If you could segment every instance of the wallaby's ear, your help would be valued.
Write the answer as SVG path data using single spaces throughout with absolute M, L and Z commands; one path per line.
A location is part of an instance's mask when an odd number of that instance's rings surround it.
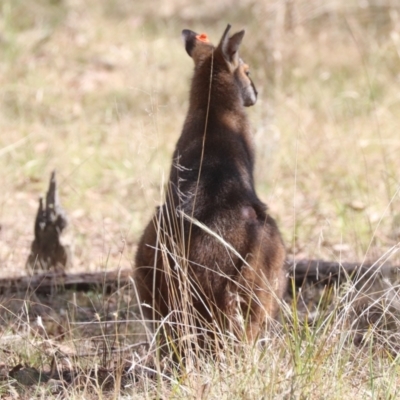
M 189 56 L 192 56 L 192 52 L 194 48 L 196 39 L 197 33 L 188 29 L 184 29 L 183 31 L 182 29 L 182 38 L 184 42 L 185 46 L 185 48 Z
M 243 30 L 234 34 L 232 37 L 228 38 L 228 33 L 231 27 L 229 23 L 224 33 L 218 46 L 222 54 L 226 61 L 230 63 L 234 62 L 238 55 L 238 51 L 243 38 L 246 31 Z
M 184 41 L 185 45 L 185 48 L 188 54 L 192 57 L 194 46 L 195 48 L 196 42 L 210 43 L 207 35 L 203 33 L 199 34 L 193 31 L 186 29 L 185 28 L 182 32 L 182 37 Z

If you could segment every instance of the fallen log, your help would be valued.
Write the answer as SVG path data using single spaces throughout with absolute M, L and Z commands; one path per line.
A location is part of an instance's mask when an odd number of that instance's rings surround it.
M 85 292 L 95 290 L 102 291 L 108 293 L 130 283 L 134 272 L 130 267 L 118 270 L 103 271 L 88 273 L 82 273 L 72 274 L 64 272 L 47 272 L 31 276 L 27 276 L 16 278 L 10 278 L 0 279 L 0 295 L 15 293 L 34 292 L 40 294 L 53 294 L 60 290 L 72 290 Z M 296 290 L 306 284 L 321 285 L 327 285 L 340 284 L 348 279 L 356 280 L 362 278 L 363 281 L 373 278 L 386 277 L 392 277 L 391 274 L 396 273 L 399 267 L 393 267 L 386 264 L 381 265 L 377 264 L 345 263 L 317 260 L 293 260 L 288 262 L 289 266 L 289 276 L 293 279 Z M 291 285 L 289 285 L 289 292 L 293 291 Z
M 293 278 L 297 288 L 302 286 L 304 283 L 323 285 L 340 284 L 350 279 L 354 280 L 375 278 L 378 277 L 389 277 L 398 271 L 399 267 L 393 266 L 387 263 L 364 264 L 360 263 L 343 262 L 303 259 L 305 260 L 292 260 L 289 264 L 289 276 Z
M 109 293 L 125 285 L 129 284 L 132 273 L 132 268 L 125 268 L 125 269 L 87 273 L 68 274 L 64 272 L 48 272 L 31 276 L 27 276 L 15 278 L 6 278 L 0 279 L 0 295 L 4 295 L 14 293 L 20 293 L 35 292 L 36 294 L 47 295 L 56 293 L 58 291 L 72 290 L 78 292 L 86 292 L 94 290 L 101 291 Z

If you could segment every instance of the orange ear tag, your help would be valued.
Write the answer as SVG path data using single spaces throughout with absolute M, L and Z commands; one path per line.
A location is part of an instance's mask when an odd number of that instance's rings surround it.
M 198 35 L 197 34 L 196 39 L 197 39 L 202 42 L 209 43 L 209 40 L 207 34 L 203 33 Z

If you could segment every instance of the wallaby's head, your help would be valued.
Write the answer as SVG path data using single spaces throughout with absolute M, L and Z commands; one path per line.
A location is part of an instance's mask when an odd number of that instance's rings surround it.
M 213 70 L 212 74 L 223 87 L 232 89 L 232 85 L 236 88 L 243 105 L 247 107 L 254 105 L 257 99 L 257 91 L 250 77 L 249 66 L 239 57 L 239 48 L 245 33 L 244 29 L 228 37 L 231 26 L 228 24 L 217 47 L 210 42 L 206 34 L 199 34 L 187 29 L 183 30 L 182 34 L 186 50 L 195 63 L 195 74 L 206 77 L 210 75 L 210 65 Z

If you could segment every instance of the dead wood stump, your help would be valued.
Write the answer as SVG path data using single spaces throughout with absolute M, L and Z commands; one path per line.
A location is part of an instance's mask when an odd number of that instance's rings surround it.
M 49 186 L 46 196 L 46 202 L 44 206 L 42 197 L 39 200 L 39 205 L 34 226 L 34 239 L 31 246 L 31 250 L 26 263 L 26 267 L 30 273 L 36 273 L 41 270 L 48 271 L 52 270 L 57 271 L 64 271 L 72 265 L 72 252 L 69 245 L 62 243 L 62 236 L 68 224 L 66 215 L 60 204 L 57 189 L 56 175 L 54 170 L 51 174 Z

